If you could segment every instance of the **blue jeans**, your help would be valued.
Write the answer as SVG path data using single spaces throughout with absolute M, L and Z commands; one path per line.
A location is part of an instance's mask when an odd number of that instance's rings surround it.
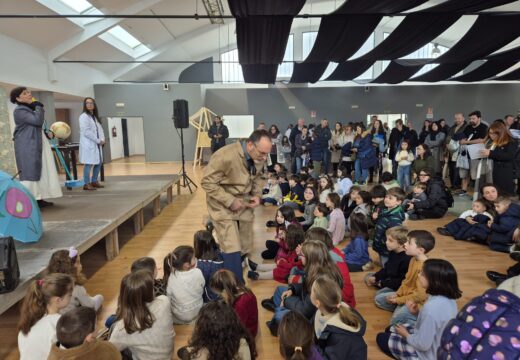
M 404 324 L 405 323 L 412 325 L 416 325 L 415 324 L 417 320 L 417 316 L 414 315 L 409 312 L 407 306 L 405 305 L 398 305 L 395 310 L 390 321 L 390 325 Z
M 361 169 L 361 161 L 360 159 L 356 159 L 355 162 L 355 181 L 359 183 L 363 183 L 367 180 L 369 173 L 369 169 Z
M 375 296 L 374 299 L 376 306 L 381 309 L 392 312 L 396 309 L 396 305 L 391 303 L 386 302 L 386 297 L 389 295 L 395 294 L 395 291 L 390 288 L 386 287 L 377 291 Z
M 328 171 L 331 159 L 331 153 L 329 149 L 328 148 L 324 148 L 322 151 L 322 171 L 324 174 L 328 174 Z
M 286 313 L 290 312 L 291 311 L 285 308 L 286 307 L 281 306 L 283 292 L 287 291 L 289 287 L 285 286 L 278 286 L 275 291 L 273 297 L 273 301 L 276 306 L 275 311 L 275 312 L 271 321 L 274 321 L 279 324 Z
M 410 185 L 410 173 L 411 165 L 403 166 L 399 165 L 397 171 L 397 180 L 399 183 L 402 189 L 407 190 L 407 189 Z
M 303 160 L 302 159 L 300 156 L 295 156 L 296 168 L 296 174 L 299 174 L 301 169 Z
M 100 171 L 101 165 L 102 164 L 91 165 L 93 164 L 85 164 L 84 167 L 84 183 L 87 184 L 97 182 L 97 179 Z M 93 172 L 92 177 L 90 177 L 90 173 L 93 166 Z

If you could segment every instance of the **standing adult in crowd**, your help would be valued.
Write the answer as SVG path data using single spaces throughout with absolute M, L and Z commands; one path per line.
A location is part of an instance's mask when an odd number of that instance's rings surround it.
M 274 171 L 274 166 L 277 162 L 278 154 L 278 148 L 282 146 L 281 145 L 282 136 L 277 126 L 273 124 L 270 128 L 269 132 L 271 136 L 272 144 L 271 153 L 270 151 L 271 164 L 268 168 L 269 171 Z
M 445 137 L 448 134 L 449 128 L 446 123 L 446 121 L 444 118 L 440 118 L 437 123 L 439 127 L 439 130 L 445 134 Z
M 233 272 L 243 283 L 242 264 L 242 257 L 250 253 L 253 248 L 253 232 L 254 210 L 260 203 L 260 197 L 262 193 L 263 182 L 261 178 L 261 172 L 270 153 L 272 145 L 271 136 L 266 130 L 255 130 L 247 140 L 227 145 L 213 155 L 205 169 L 201 182 L 201 186 L 206 192 L 206 198 L 209 216 L 213 223 L 222 252 L 224 267 Z
M 296 137 L 301 133 L 303 128 L 305 124 L 305 120 L 303 118 L 299 118 L 297 121 L 297 125 L 292 128 L 289 138 L 291 145 L 292 168 L 291 171 L 293 173 L 297 173 L 296 164 L 296 158 L 295 154 L 296 150 Z
M 229 132 L 227 126 L 223 124 L 222 120 L 220 116 L 215 116 L 213 123 L 210 127 L 208 134 L 211 140 L 211 150 L 213 154 L 219 149 L 226 145 L 226 140 L 229 136 Z
M 446 148 L 446 155 L 448 163 L 448 168 L 451 186 L 452 189 L 459 189 L 461 184 L 461 180 L 459 174 L 459 172 L 456 168 L 456 162 L 460 152 L 460 146 L 458 138 L 463 132 L 466 126 L 467 125 L 463 114 L 461 113 L 456 113 L 454 116 L 454 124 L 449 130 L 447 136 L 445 140 Z
M 395 160 L 396 155 L 400 148 L 401 143 L 404 139 L 408 139 L 409 135 L 409 131 L 407 127 L 405 127 L 402 118 L 395 121 L 396 127 L 392 129 L 389 140 L 389 157 L 392 162 L 392 172 L 395 178 L 397 171 L 397 163 Z
M 419 143 L 423 144 L 429 132 L 431 124 L 431 121 L 429 120 L 424 120 L 423 126 L 419 135 Z
M 266 129 L 265 124 L 264 122 L 260 122 L 257 128 L 257 130 L 264 130 Z
M 417 179 L 419 174 L 423 169 L 427 168 L 432 169 L 434 165 L 434 160 L 431 154 L 429 147 L 425 144 L 420 144 L 416 149 L 417 155 L 412 167 L 412 174 L 414 179 Z
M 518 147 L 518 143 L 511 135 L 505 124 L 496 120 L 488 129 L 488 135 L 492 142 L 492 145 L 491 149 L 485 149 L 480 151 L 482 156 L 493 160 L 493 166 L 492 175 L 493 183 L 507 195 L 513 195 L 515 192 L 514 185 L 514 160 Z
M 477 110 L 470 113 L 469 116 L 469 125 L 463 130 L 463 139 L 459 141 L 461 145 L 481 144 L 484 143 L 487 135 L 487 125 L 481 122 L 481 112 Z M 477 170 L 480 159 L 469 159 L 469 169 L 459 168 L 459 174 L 462 180 L 462 188 L 460 196 L 466 196 L 469 183 L 471 179 L 475 180 L 477 176 Z M 465 156 L 469 157 L 468 151 L 462 150 L 460 156 Z
M 515 121 L 514 116 L 509 114 L 504 116 L 504 121 L 508 129 L 514 129 L 517 128 L 513 125 L 515 125 Z
M 353 145 L 352 150 L 355 154 L 355 179 L 357 184 L 366 184 L 369 173 L 369 169 L 377 163 L 376 151 L 372 144 L 372 135 L 369 130 L 365 130 L 363 123 L 358 123 L 356 126 L 356 136 Z
M 309 146 L 311 142 L 311 138 L 308 133 L 308 128 L 304 125 L 301 130 L 296 136 L 294 140 L 296 149 L 294 155 L 294 160 L 296 164 L 296 168 L 293 173 L 299 174 L 301 168 L 303 163 L 304 157 L 308 156 L 309 150 Z
M 342 124 L 339 122 L 337 122 L 332 132 L 331 147 L 331 160 L 333 167 L 333 172 L 334 176 L 336 176 L 339 165 L 342 159 L 341 152 L 342 148 L 346 143 L 346 136 Z
M 420 143 L 419 142 L 418 136 L 417 132 L 413 129 L 413 124 L 410 122 L 408 122 L 407 125 L 409 133 L 408 139 L 411 152 L 412 151 L 415 155 L 415 150 Z
M 441 130 L 437 122 L 433 122 L 430 127 L 429 133 L 424 142 L 424 144 L 428 145 L 430 149 L 432 156 L 434 160 L 434 165 L 433 170 L 436 175 L 441 175 L 442 171 L 442 166 L 441 161 L 443 160 L 444 146 L 445 134 Z
M 52 132 L 43 130 L 45 113 L 43 104 L 33 99 L 31 91 L 24 87 L 16 87 L 10 93 L 10 101 L 17 105 L 13 112 L 15 127 L 13 135 L 16 162 L 20 180 L 23 185 L 28 189 L 37 201 L 40 208 L 53 205 L 54 204 L 43 199 L 62 197 L 62 193 L 51 147 L 46 136 L 53 137 Z
M 105 187 L 98 182 L 101 165 L 103 160 L 102 147 L 105 143 L 105 138 L 103 129 L 99 118 L 97 106 L 93 98 L 88 97 L 83 100 L 83 113 L 79 116 L 80 132 L 80 137 L 79 154 L 80 160 L 84 165 L 84 185 L 83 189 L 89 191 Z
M 341 152 L 342 156 L 342 165 L 346 168 L 348 176 L 351 176 L 352 172 L 354 169 L 354 161 L 352 157 L 352 153 L 351 151 L 352 147 L 355 137 L 353 130 L 353 125 L 349 122 L 344 128 L 345 143 L 342 148 Z
M 378 179 L 380 180 L 381 175 L 383 171 L 382 158 L 386 150 L 386 133 L 383 126 L 382 121 L 378 119 L 373 116 L 372 122 L 370 130 L 372 137 L 373 144 L 376 152 L 376 156 L 378 160 L 375 166 L 370 168 L 370 177 L 369 182 L 372 183 L 373 181 L 374 170 L 378 169 Z
M 287 136 L 288 140 L 290 138 L 293 127 L 294 127 L 293 124 L 289 124 L 286 130 L 284 135 Z
M 332 137 L 331 131 L 328 125 L 328 120 L 323 118 L 320 122 L 320 126 L 317 127 L 315 131 L 316 131 L 315 138 L 318 138 L 321 149 L 322 157 L 322 171 L 324 174 L 328 174 L 329 170 L 331 155 L 329 148 L 329 144 Z
M 419 172 L 418 176 L 421 183 L 426 183 L 426 188 L 425 193 L 428 199 L 417 202 L 409 202 L 407 210 L 415 210 L 414 214 L 410 215 L 410 220 L 416 220 L 430 218 L 440 218 L 444 216 L 450 206 L 448 197 L 443 180 L 439 177 L 434 176 L 432 169 L 425 168 Z

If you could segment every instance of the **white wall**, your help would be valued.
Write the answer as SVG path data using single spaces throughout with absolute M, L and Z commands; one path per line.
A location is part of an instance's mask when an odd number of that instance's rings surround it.
M 143 117 L 125 117 L 127 121 L 128 144 L 129 148 L 129 155 L 145 155 L 144 137 L 143 122 Z M 108 133 L 105 135 L 109 137 L 111 159 L 113 160 L 125 157 L 124 154 L 122 123 L 120 117 L 108 117 Z M 112 137 L 112 128 L 116 126 L 117 137 Z
M 84 97 L 94 95 L 93 84 L 111 82 L 111 79 L 105 74 L 88 66 L 80 64 L 52 64 L 55 82 L 49 79 L 49 62 L 45 53 L 38 49 L 23 42 L 18 41 L 10 37 L 0 34 L 0 48 L 4 50 L 0 59 L 0 78 L 2 82 L 42 90 L 57 92 Z

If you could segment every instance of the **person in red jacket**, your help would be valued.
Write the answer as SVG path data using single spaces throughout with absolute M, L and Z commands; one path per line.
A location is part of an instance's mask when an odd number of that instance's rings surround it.
M 241 322 L 250 333 L 253 338 L 256 337 L 258 330 L 258 313 L 257 300 L 253 292 L 240 282 L 239 282 L 234 273 L 228 270 L 223 269 L 214 273 L 210 281 L 210 287 L 213 292 L 220 295 L 223 300 L 229 305 L 232 306 Z
M 294 267 L 302 268 L 302 264 L 295 249 L 304 241 L 305 234 L 300 224 L 290 224 L 285 235 L 284 243 L 287 251 L 283 255 L 277 258 L 275 263 L 269 264 L 257 264 L 249 259 L 248 262 L 250 269 L 247 276 L 252 280 L 265 279 L 274 279 L 282 283 L 286 283 L 291 270 Z

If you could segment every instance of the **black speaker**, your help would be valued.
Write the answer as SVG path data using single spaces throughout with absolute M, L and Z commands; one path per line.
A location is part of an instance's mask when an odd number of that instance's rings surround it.
M 175 128 L 189 128 L 189 118 L 188 101 L 181 99 L 177 99 L 179 100 L 174 100 L 173 105 L 173 116 L 174 124 Z

